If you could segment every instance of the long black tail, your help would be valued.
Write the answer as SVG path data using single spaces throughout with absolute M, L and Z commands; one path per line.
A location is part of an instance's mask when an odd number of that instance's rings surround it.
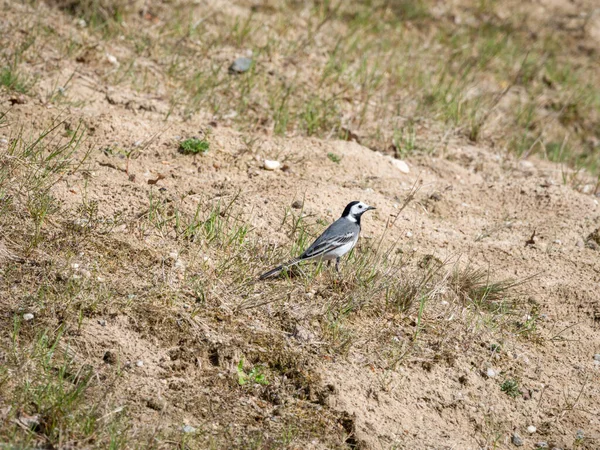
M 286 263 L 276 267 L 273 269 L 260 275 L 259 280 L 263 280 L 272 277 L 279 275 L 284 269 L 289 267 L 292 265 L 296 264 L 301 260 L 300 258 L 296 258 Z

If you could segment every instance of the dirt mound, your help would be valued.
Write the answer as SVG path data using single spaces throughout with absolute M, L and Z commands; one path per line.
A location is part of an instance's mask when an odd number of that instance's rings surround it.
M 0 130 L 0 153 L 4 169 L 0 187 L 0 298 L 1 324 L 13 334 L 2 338 L 1 440 L 29 445 L 90 448 L 178 445 L 183 448 L 505 448 L 524 442 L 525 448 L 597 448 L 599 440 L 600 365 L 600 304 L 597 297 L 600 268 L 598 246 L 591 244 L 600 224 L 600 207 L 587 175 L 576 177 L 572 169 L 536 158 L 522 159 L 426 123 L 429 149 L 412 153 L 403 161 L 348 140 L 275 136 L 271 133 L 237 131 L 204 112 L 181 118 L 157 85 L 155 93 L 107 82 L 112 59 L 97 56 L 127 53 L 129 47 L 101 48 L 79 50 L 78 62 L 67 60 L 41 82 L 41 90 L 68 78 L 69 104 L 54 103 L 40 94 L 17 101 L 13 91 L 0 91 L 0 104 L 7 112 Z M 326 268 L 306 264 L 298 276 L 258 283 L 258 274 L 305 248 L 353 200 L 362 200 L 378 209 L 364 217 L 360 245 L 342 264 L 341 278 Z M 192 138 L 204 143 L 196 155 L 181 152 L 182 142 Z M 63 32 L 80 28 L 63 14 L 51 9 Z M 12 5 L 6 21 L 14 20 L 25 7 Z M 265 160 L 279 161 L 279 169 L 267 170 Z M 153 60 L 141 58 L 139 62 L 153 72 Z M 78 140 L 85 128 L 88 140 Z

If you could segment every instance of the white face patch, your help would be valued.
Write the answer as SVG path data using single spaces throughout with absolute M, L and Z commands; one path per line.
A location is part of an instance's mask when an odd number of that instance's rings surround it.
M 350 217 L 355 216 L 359 216 L 366 211 L 369 207 L 365 203 L 361 202 L 357 203 L 358 204 L 353 205 L 350 211 Z

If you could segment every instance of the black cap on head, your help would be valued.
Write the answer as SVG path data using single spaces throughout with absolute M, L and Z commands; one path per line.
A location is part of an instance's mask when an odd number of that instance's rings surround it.
M 352 201 L 346 206 L 342 214 L 342 217 L 347 217 L 350 213 L 353 206 L 361 202 L 359 201 Z

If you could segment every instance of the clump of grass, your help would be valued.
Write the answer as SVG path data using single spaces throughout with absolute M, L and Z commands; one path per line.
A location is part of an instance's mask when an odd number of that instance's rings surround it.
M 238 381 L 238 384 L 242 386 L 250 383 L 264 385 L 268 385 L 269 383 L 265 374 L 262 366 L 258 365 L 254 366 L 248 373 L 244 369 L 244 361 L 242 357 L 239 362 L 236 368 Z
M 520 390 L 518 381 L 514 379 L 507 379 L 502 383 L 501 387 L 501 391 L 513 398 L 515 398 L 522 394 L 521 390 Z
M 0 440 L 21 447 L 37 447 L 41 445 L 53 447 L 59 447 L 67 442 L 83 444 L 92 441 L 101 442 L 111 448 L 124 448 L 126 444 L 126 436 L 120 433 L 127 429 L 127 419 L 124 412 L 118 412 L 103 419 L 103 412 L 97 402 L 89 401 L 89 394 L 95 389 L 94 374 L 90 367 L 79 366 L 60 349 L 63 333 L 60 327 L 57 333 L 42 330 L 29 344 L 23 335 L 27 335 L 26 326 L 15 316 L 12 334 L 12 349 L 6 353 L 8 359 L 3 366 L 13 373 L 19 373 L 20 377 L 4 376 L 0 377 L 0 387 L 3 392 L 3 397 L 0 401 L 0 406 L 8 404 L 8 417 L 4 426 L 0 428 Z M 0 372 L 0 376 L 8 374 Z
M 27 80 L 16 70 L 16 66 L 10 65 L 3 68 L 0 72 L 0 86 L 5 86 L 8 90 L 13 91 L 20 93 L 27 93 L 31 85 L 31 83 Z
M 32 38 L 22 43 L 12 54 L 12 55 L 6 58 L 5 61 L 0 62 L 3 66 L 0 70 L 0 86 L 3 86 L 10 91 L 26 94 L 31 88 L 33 84 L 33 80 L 24 74 L 19 68 L 19 63 L 24 52 L 34 43 L 34 39 Z
M 329 152 L 327 155 L 328 159 L 335 163 L 339 163 L 340 162 L 342 158 L 338 155 L 332 152 Z
M 93 28 L 99 29 L 105 32 L 115 30 L 121 25 L 125 18 L 132 10 L 133 3 L 123 0 L 53 0 L 49 3 L 54 3 L 57 7 L 73 16 L 84 20 Z
M 209 142 L 203 139 L 194 138 L 190 138 L 182 141 L 179 147 L 179 152 L 185 155 L 192 155 L 203 154 L 209 151 Z
M 510 309 L 511 305 L 509 295 L 510 289 L 521 283 L 513 280 L 491 281 L 489 271 L 474 268 L 469 266 L 463 269 L 456 269 L 451 276 L 450 281 L 450 286 L 454 291 L 463 303 L 473 305 L 483 310 L 491 312 L 500 312 L 505 309 Z
M 57 205 L 51 192 L 51 188 L 64 176 L 66 172 L 78 170 L 89 156 L 89 151 L 79 158 L 75 157 L 82 143 L 85 131 L 79 128 L 66 140 L 54 142 L 56 130 L 63 124 L 59 123 L 31 138 L 27 138 L 21 134 L 12 139 L 7 149 L 0 151 L 0 198 L 4 197 L 11 198 L 13 203 L 17 200 L 22 204 L 26 205 L 26 209 L 34 225 L 34 234 L 30 245 L 34 247 L 40 242 L 42 227 L 50 215 L 58 211 Z

